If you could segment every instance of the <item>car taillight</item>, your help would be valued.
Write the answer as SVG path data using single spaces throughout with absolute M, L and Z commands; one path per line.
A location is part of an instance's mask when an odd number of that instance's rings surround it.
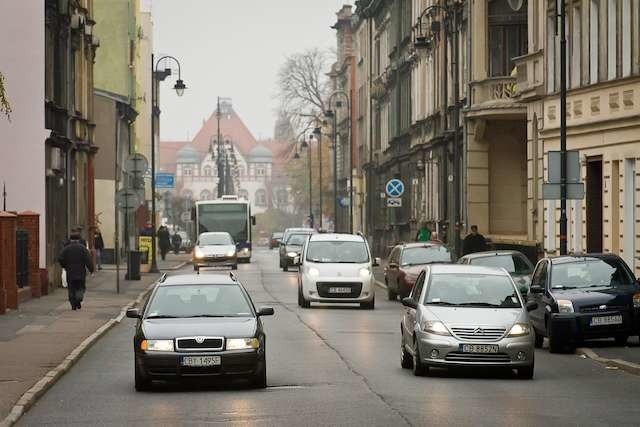
M 633 304 L 634 308 L 640 308 L 640 293 L 635 293 L 633 297 Z

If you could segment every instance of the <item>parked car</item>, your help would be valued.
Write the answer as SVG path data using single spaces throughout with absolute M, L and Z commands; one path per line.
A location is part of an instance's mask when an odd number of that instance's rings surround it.
M 295 265 L 294 260 L 295 258 L 300 256 L 304 245 L 310 233 L 294 233 L 288 235 L 287 239 L 284 243 L 280 245 L 279 258 L 280 256 L 280 266 L 283 271 L 288 271 L 288 268 Z
M 542 259 L 537 265 L 533 274 L 528 300 L 537 303 L 538 308 L 531 312 L 531 320 L 536 336 L 535 346 L 542 347 L 544 337 L 549 338 L 549 348 L 551 352 L 559 352 L 567 347 L 571 349 L 583 340 L 603 338 L 614 338 L 617 344 L 624 345 L 630 335 L 640 335 L 640 286 L 627 265 L 621 258 L 613 254 L 587 254 Z
M 522 295 L 526 297 L 528 293 L 534 266 L 525 255 L 518 251 L 512 250 L 504 250 L 500 251 L 494 251 L 480 252 L 466 255 L 458 260 L 458 264 L 464 264 L 503 268 L 512 276 Z
M 280 242 L 282 241 L 283 233 L 281 232 L 274 232 L 273 234 L 272 232 L 269 242 L 269 249 L 273 249 L 277 247 L 279 247 Z
M 231 269 L 236 270 L 238 265 L 238 261 L 236 245 L 230 234 L 226 232 L 205 232 L 198 237 L 192 259 L 194 270 L 198 271 L 203 267 L 231 267 Z
M 156 286 L 142 309 L 135 308 L 127 310 L 127 317 L 138 319 L 133 342 L 135 361 L 135 387 L 137 391 L 149 390 L 154 380 L 180 380 L 190 378 L 213 378 L 223 376 L 247 377 L 255 387 L 263 388 L 267 386 L 265 335 L 261 317 L 274 314 L 273 308 L 267 307 L 256 310 L 248 292 L 236 278 L 225 275 L 177 275 L 162 279 Z
M 385 283 L 387 287 L 388 300 L 395 300 L 399 295 L 401 299 L 409 295 L 419 274 L 423 271 L 426 265 L 437 263 L 452 263 L 453 259 L 452 255 L 447 247 L 439 243 L 433 242 L 423 242 L 419 243 L 410 243 L 397 245 L 390 252 L 387 264 L 384 270 Z
M 193 243 L 191 239 L 186 231 L 177 231 L 178 234 L 181 238 L 181 243 L 178 251 L 182 251 L 186 253 L 191 253 L 194 247 Z
M 299 266 L 298 279 L 298 305 L 304 308 L 309 308 L 312 302 L 337 303 L 358 303 L 362 308 L 375 309 L 375 280 L 373 276 L 372 267 L 379 265 L 379 260 L 372 257 L 367 241 L 363 236 L 352 234 L 339 234 L 330 233 L 310 235 L 301 255 L 297 257 L 294 263 Z
M 407 369 L 412 368 L 416 376 L 428 374 L 430 367 L 454 367 L 458 366 L 501 367 L 516 369 L 519 377 L 530 380 L 534 374 L 534 336 L 530 326 L 528 311 L 537 307 L 535 301 L 525 304 L 510 275 L 502 269 L 460 265 L 431 265 L 421 273 L 409 297 L 402 299 L 403 304 L 408 308 L 401 322 L 401 366 Z

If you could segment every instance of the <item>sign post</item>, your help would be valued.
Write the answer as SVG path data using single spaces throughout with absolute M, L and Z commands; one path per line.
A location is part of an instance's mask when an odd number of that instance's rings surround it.
M 388 181 L 385 186 L 385 190 L 387 198 L 386 205 L 389 208 L 402 208 L 402 198 L 401 198 L 405 191 L 405 187 L 404 183 L 400 180 L 395 178 Z M 384 198 L 385 194 L 383 193 L 380 197 Z

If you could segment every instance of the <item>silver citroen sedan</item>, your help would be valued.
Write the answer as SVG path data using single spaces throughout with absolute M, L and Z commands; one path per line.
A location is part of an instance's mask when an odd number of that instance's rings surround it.
M 537 307 L 536 303 L 525 303 L 508 272 L 503 269 L 464 265 L 442 265 L 429 266 L 421 273 L 410 295 L 402 301 L 407 308 L 401 326 L 401 364 L 404 369 L 412 368 L 416 376 L 427 375 L 430 367 L 474 366 L 483 367 L 492 366 L 516 369 L 519 378 L 532 379 L 534 372 L 534 336 L 527 313 Z

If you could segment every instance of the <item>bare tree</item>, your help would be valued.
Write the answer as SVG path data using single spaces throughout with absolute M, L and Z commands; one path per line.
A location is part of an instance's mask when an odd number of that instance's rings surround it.
M 7 118 L 10 122 L 10 115 L 12 111 L 11 106 L 6 96 L 5 77 L 1 71 L 0 74 L 0 113 L 5 114 Z

